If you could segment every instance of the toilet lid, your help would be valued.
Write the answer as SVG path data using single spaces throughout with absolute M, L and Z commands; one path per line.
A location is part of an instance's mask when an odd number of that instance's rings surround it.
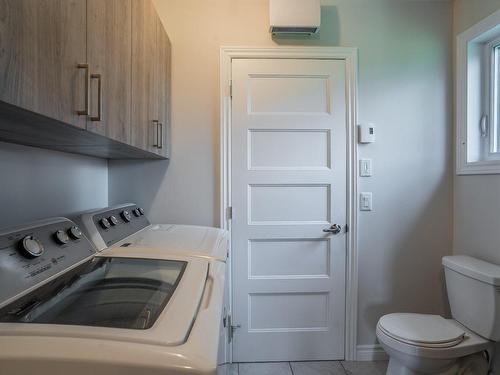
M 437 315 L 420 314 L 402 313 L 397 314 L 391 314 L 383 316 L 379 321 L 378 326 L 387 335 L 399 341 L 417 346 L 441 348 L 454 346 L 462 342 L 465 336 L 465 331 L 452 324 L 442 317 Z

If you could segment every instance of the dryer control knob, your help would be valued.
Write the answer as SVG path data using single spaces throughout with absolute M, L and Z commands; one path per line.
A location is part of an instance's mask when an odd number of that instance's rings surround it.
M 138 210 L 137 208 L 133 210 L 134 216 L 138 217 L 142 215 L 141 214 L 139 210 L 139 208 Z
M 103 218 L 100 220 L 100 224 L 103 229 L 109 229 L 111 225 L 110 224 L 107 218 Z
M 128 223 L 129 222 L 131 221 L 131 215 L 129 211 L 127 210 L 125 210 L 121 212 L 121 215 L 124 221 Z
M 68 235 L 64 230 L 59 230 L 55 232 L 54 236 L 57 242 L 61 245 L 67 244 L 70 240 L 69 236 Z
M 43 254 L 44 250 L 44 246 L 43 245 L 39 239 L 32 235 L 29 235 L 24 237 L 21 241 L 21 248 L 26 256 L 31 258 L 36 257 L 37 257 Z
M 139 207 L 138 209 L 141 215 L 144 215 L 145 214 L 145 210 L 143 208 Z
M 81 229 L 77 226 L 72 226 L 68 231 L 69 235 L 74 239 L 80 239 L 82 236 L 83 235 Z
M 113 215 L 112 214 L 109 218 L 109 223 L 110 221 L 111 225 L 115 226 L 116 225 L 119 223 L 117 218 Z

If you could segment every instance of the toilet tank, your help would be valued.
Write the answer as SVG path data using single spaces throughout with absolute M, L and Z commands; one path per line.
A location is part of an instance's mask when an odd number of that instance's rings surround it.
M 500 341 L 500 266 L 495 265 L 478 259 L 467 256 L 446 256 L 442 261 L 445 271 L 446 284 L 449 301 L 453 318 L 466 327 L 485 338 L 494 341 Z

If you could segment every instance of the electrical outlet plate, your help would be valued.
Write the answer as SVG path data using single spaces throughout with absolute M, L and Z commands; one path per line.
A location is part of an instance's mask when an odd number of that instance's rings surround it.
M 361 192 L 360 195 L 360 211 L 372 211 L 373 208 L 372 203 L 372 193 L 370 192 Z

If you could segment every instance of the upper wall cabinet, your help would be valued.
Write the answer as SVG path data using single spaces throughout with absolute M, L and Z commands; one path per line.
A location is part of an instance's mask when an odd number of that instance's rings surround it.
M 132 128 L 131 141 L 134 146 L 156 152 L 157 148 L 159 131 L 158 110 L 159 105 L 156 87 L 155 67 L 156 41 L 156 26 L 158 22 L 153 5 L 150 1 L 132 0 L 132 97 Z
M 170 139 L 170 116 L 171 68 L 171 46 L 169 38 L 162 25 L 159 21 L 156 28 L 157 36 L 157 44 L 156 65 L 157 73 L 155 74 L 158 78 L 157 82 L 158 98 L 159 105 L 158 112 L 159 125 L 160 147 L 157 151 L 159 154 L 165 157 L 169 157 L 170 147 L 169 141 Z
M 162 156 L 167 157 L 169 149 L 168 140 L 169 119 L 170 107 L 169 103 L 170 93 L 170 42 L 151 1 L 132 0 L 132 124 L 132 144 L 137 147 L 148 150 Z
M 170 106 L 170 43 L 151 0 L 2 0 L 0 7 L 0 140 L 108 158 L 168 158 L 168 133 Z
M 86 0 L 3 0 L 0 4 L 0 100 L 81 128 L 86 127 L 86 117 L 79 115 L 86 110 L 85 92 L 86 78 L 83 67 L 86 62 Z
M 132 55 L 131 34 L 131 0 L 87 0 L 87 58 L 90 74 L 89 81 L 89 113 L 87 117 L 87 129 L 91 131 L 125 143 L 130 143 L 131 89 Z

